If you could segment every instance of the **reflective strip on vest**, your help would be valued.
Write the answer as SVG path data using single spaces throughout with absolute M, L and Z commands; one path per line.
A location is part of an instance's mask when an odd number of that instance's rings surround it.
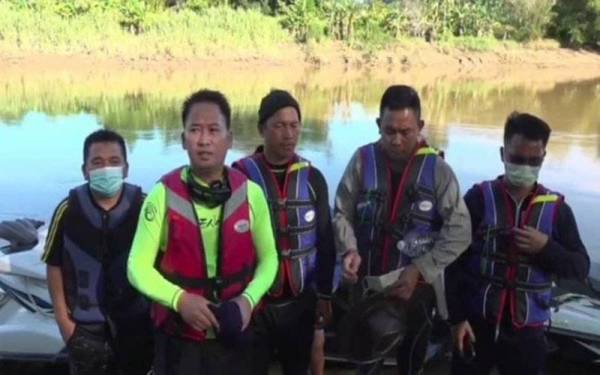
M 185 199 L 181 197 L 170 189 L 166 187 L 166 196 L 167 208 L 172 210 L 184 218 L 191 223 L 196 223 L 196 219 L 193 206 L 190 202 Z
M 234 191 L 224 207 L 223 217 L 222 220 L 225 221 L 240 208 L 242 204 L 247 203 L 247 183 L 243 183 Z

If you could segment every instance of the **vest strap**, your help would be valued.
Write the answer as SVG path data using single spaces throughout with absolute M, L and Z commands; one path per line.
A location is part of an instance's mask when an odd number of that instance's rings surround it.
M 309 247 L 311 248 L 301 249 L 292 249 L 282 250 L 279 254 L 280 258 L 289 259 L 293 260 L 309 256 L 316 252 L 316 248 L 314 247 Z
M 488 258 L 496 262 L 503 263 L 511 264 L 512 265 L 516 264 L 529 265 L 533 265 L 533 263 L 529 257 L 521 255 L 507 255 L 506 253 L 496 252 L 487 255 L 487 259 Z
M 484 278 L 493 285 L 505 289 L 510 290 L 514 290 L 539 293 L 540 292 L 549 291 L 553 285 L 550 283 L 541 283 L 543 284 L 534 283 L 520 282 L 516 280 L 509 280 L 505 278 L 493 277 L 486 276 Z
M 397 218 L 395 223 L 380 221 L 379 225 L 383 232 L 395 238 L 403 238 L 406 233 L 409 226 L 411 222 L 410 214 L 406 213 Z
M 486 227 L 480 227 L 476 232 L 476 236 L 481 236 L 484 241 L 488 241 L 492 239 L 497 237 L 509 235 L 512 230 L 512 227 L 506 226 L 498 226 L 496 227 L 488 226 Z
M 248 265 L 239 272 L 227 277 L 197 278 L 187 277 L 170 273 L 162 272 L 162 274 L 167 280 L 184 288 L 185 289 L 200 289 L 206 292 L 217 292 L 234 284 L 242 282 L 252 274 L 253 268 Z
M 301 200 L 297 199 L 293 200 L 285 198 L 278 199 L 268 199 L 269 204 L 273 210 L 285 210 L 289 208 L 313 207 L 313 202 L 309 200 Z
M 279 227 L 277 228 L 277 232 L 278 234 L 287 235 L 297 235 L 313 231 L 316 226 L 314 222 L 308 225 L 295 227 L 289 228 L 291 227 Z

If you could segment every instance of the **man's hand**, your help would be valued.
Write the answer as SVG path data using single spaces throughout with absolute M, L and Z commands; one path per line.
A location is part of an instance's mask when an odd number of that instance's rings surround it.
M 67 343 L 70 339 L 75 331 L 76 325 L 69 317 L 67 317 L 64 319 L 57 320 L 60 332 L 64 342 Z
M 61 267 L 57 266 L 47 265 L 47 277 L 48 287 L 54 310 L 54 314 L 62 337 L 65 343 L 69 341 L 75 330 L 76 326 L 75 322 L 70 317 L 70 312 L 67 306 L 64 291 L 62 272 Z
M 414 264 L 409 264 L 411 265 L 406 266 L 400 275 L 396 284 L 390 293 L 390 295 L 403 300 L 409 300 L 412 295 L 420 277 L 420 272 Z
M 452 332 L 452 336 L 454 345 L 460 354 L 464 354 L 464 349 L 465 337 L 467 337 L 471 344 L 475 342 L 475 336 L 471 326 L 467 320 L 464 321 L 453 326 L 451 330 Z
M 184 321 L 198 331 L 203 331 L 213 327 L 218 330 L 219 326 L 217 320 L 212 312 L 208 307 L 210 303 L 208 300 L 201 296 L 192 294 L 184 291 L 178 302 L 178 310 Z
M 534 228 L 529 226 L 525 226 L 524 228 L 513 228 L 515 242 L 517 247 L 522 253 L 531 255 L 539 253 L 546 245 L 549 239 L 547 235 L 539 231 Z
M 240 295 L 232 299 L 238 306 L 240 311 L 242 322 L 242 332 L 246 329 L 250 321 L 252 314 L 252 308 L 250 303 L 246 297 L 242 295 Z
M 332 305 L 330 300 L 326 299 L 318 299 L 316 304 L 315 327 L 318 328 L 322 328 L 327 325 L 330 321 L 332 316 Z
M 343 259 L 343 276 L 344 280 L 354 285 L 358 280 L 358 273 L 361 263 L 361 257 L 357 250 L 349 250 L 345 255 Z

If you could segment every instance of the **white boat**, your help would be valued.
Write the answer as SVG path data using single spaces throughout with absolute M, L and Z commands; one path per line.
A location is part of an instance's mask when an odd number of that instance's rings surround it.
M 590 274 L 586 284 L 572 282 L 568 282 L 555 288 L 554 305 L 551 321 L 548 323 L 547 330 L 551 346 L 555 350 L 561 355 L 577 361 L 600 364 L 600 263 L 592 263 Z
M 46 266 L 41 260 L 43 243 L 45 239 L 46 229 L 42 228 L 39 232 L 39 239 L 34 247 L 23 251 L 23 244 L 12 241 L 5 241 L 0 243 L 0 267 L 0 359 L 39 361 L 47 361 L 51 362 L 64 360 L 66 356 L 63 341 L 55 321 L 46 281 Z M 12 252 L 15 248 L 22 251 Z

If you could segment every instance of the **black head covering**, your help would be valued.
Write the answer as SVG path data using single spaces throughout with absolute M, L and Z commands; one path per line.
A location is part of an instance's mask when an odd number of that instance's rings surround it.
M 279 110 L 286 107 L 293 107 L 296 111 L 300 120 L 301 120 L 301 114 L 298 102 L 296 100 L 289 92 L 283 90 L 273 89 L 261 101 L 258 113 L 258 121 L 260 126 L 264 125 L 267 120 Z

